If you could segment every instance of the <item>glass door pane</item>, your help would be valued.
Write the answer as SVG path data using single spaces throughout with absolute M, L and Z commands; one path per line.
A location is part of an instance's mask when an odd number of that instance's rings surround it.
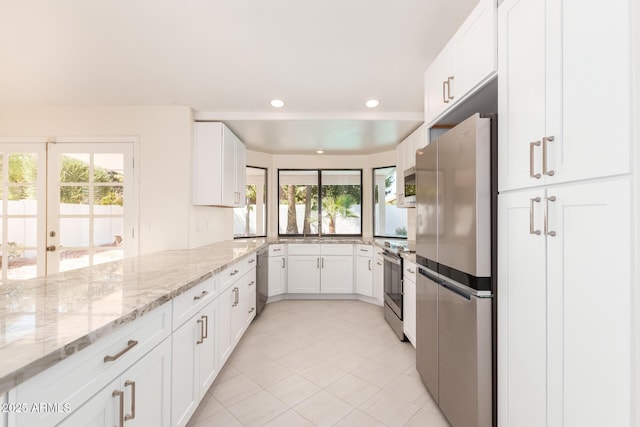
M 44 143 L 0 144 L 0 217 L 1 221 L 0 234 L 0 256 L 1 269 L 0 284 L 15 280 L 24 280 L 45 274 L 44 257 L 39 249 L 44 247 L 45 204 L 45 161 L 46 153 Z

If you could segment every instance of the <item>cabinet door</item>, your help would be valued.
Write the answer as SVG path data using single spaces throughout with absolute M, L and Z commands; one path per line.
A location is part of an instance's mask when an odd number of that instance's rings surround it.
M 200 344 L 197 344 L 198 350 L 198 386 L 199 390 L 198 394 L 201 398 L 210 387 L 218 373 L 218 355 L 216 352 L 216 334 L 218 319 L 218 308 L 219 300 L 217 299 L 205 307 L 197 317 L 204 322 L 201 326 L 204 331 L 204 338 Z
M 291 255 L 288 257 L 287 276 L 288 293 L 320 293 L 320 256 L 301 256 Z
M 78 409 L 73 412 L 70 416 L 57 425 L 63 427 L 75 427 L 79 426 L 92 427 L 112 427 L 119 424 L 120 400 L 118 396 L 113 396 L 113 392 L 120 392 L 120 380 L 116 379 L 91 398 Z
M 355 261 L 356 265 L 356 293 L 367 296 L 373 296 L 373 259 L 370 257 L 357 256 Z
M 554 231 L 556 235 L 547 237 L 548 305 L 548 401 L 550 424 L 572 426 L 631 425 L 632 406 L 630 391 L 633 385 L 631 350 L 631 306 L 634 284 L 630 276 L 633 264 L 630 223 L 631 201 L 630 183 L 627 178 L 602 182 L 556 187 L 547 190 L 549 231 Z
M 403 206 L 404 202 L 404 180 L 405 158 L 404 151 L 405 147 L 404 141 L 396 146 L 396 186 L 397 206 Z
M 500 115 L 498 144 L 499 190 L 504 190 L 530 187 L 543 184 L 546 176 L 542 174 L 541 145 L 533 146 L 533 158 L 530 157 L 531 142 L 540 142 L 545 133 L 546 97 L 546 50 L 544 29 L 546 28 L 545 1 L 537 0 L 505 0 L 499 9 L 498 45 L 499 49 L 498 109 Z M 530 161 L 533 162 L 533 173 L 540 178 L 531 178 L 530 173 Z
M 323 256 L 321 260 L 321 293 L 348 293 L 350 294 L 354 292 L 354 285 L 353 256 Z
M 236 160 L 236 136 L 225 126 L 223 126 L 222 157 L 222 205 L 232 207 L 238 205 L 236 181 L 237 179 L 236 173 L 237 169 Z
M 168 427 L 172 425 L 170 417 L 171 405 L 171 361 L 172 347 L 170 339 L 166 339 L 123 374 L 121 378 L 121 388 L 125 393 L 125 420 L 127 426 L 137 426 L 144 427 L 149 426 Z
M 234 165 L 236 170 L 235 175 L 236 181 L 235 190 L 238 194 L 237 202 L 235 203 L 235 207 L 244 207 L 246 203 L 246 149 L 243 143 L 236 138 L 236 144 L 235 149 L 236 159 Z
M 373 296 L 381 307 L 383 305 L 384 269 L 384 264 L 381 252 L 383 250 L 376 248 L 374 268 L 373 281 Z
M 454 103 L 459 98 L 470 92 L 478 85 L 490 76 L 497 69 L 496 56 L 497 52 L 496 43 L 496 16 L 495 1 L 489 0 L 482 0 L 469 16 L 454 37 L 452 45 L 455 57 L 454 62 L 455 66 L 454 79 L 450 80 L 451 90 Z
M 234 347 L 242 335 L 245 323 L 244 308 L 246 302 L 243 293 L 245 286 L 241 281 L 245 279 L 242 278 L 232 285 L 232 293 L 231 295 L 233 299 L 231 303 L 231 346 Z
M 173 333 L 172 342 L 173 353 L 172 362 L 172 398 L 171 402 L 172 414 L 172 426 L 185 426 L 196 409 L 199 401 L 198 360 L 198 346 L 197 342 L 201 337 L 200 315 L 196 314 L 183 325 Z
M 218 354 L 219 366 L 223 366 L 231 353 L 232 349 L 231 330 L 231 313 L 232 305 L 235 300 L 235 295 L 233 291 L 234 286 L 231 286 L 222 293 L 219 298 L 217 332 L 216 336 L 218 344 Z
M 548 2 L 547 59 L 547 136 L 554 136 L 554 141 L 548 143 L 548 169 L 554 171 L 553 176 L 547 177 L 547 183 L 557 183 L 630 172 L 631 111 L 629 107 L 632 91 L 630 80 L 630 53 L 634 51 L 630 46 L 630 2 L 626 0 L 616 0 L 607 3 L 607 7 L 596 1 L 576 1 Z M 597 22 L 598 31 L 593 31 L 593 24 Z
M 448 106 L 452 101 L 451 96 L 453 95 L 447 86 L 450 81 L 449 77 L 453 77 L 453 58 L 451 44 L 447 44 L 425 73 L 425 123 L 429 124 L 435 120 Z
M 405 334 L 413 346 L 416 347 L 416 285 L 414 281 L 405 279 L 403 287 L 403 326 Z
M 269 297 L 282 294 L 286 292 L 285 288 L 286 272 L 286 257 L 269 257 L 269 266 L 268 273 L 269 277 L 268 282 L 268 293 Z
M 498 418 L 500 426 L 545 426 L 547 421 L 546 381 L 547 377 L 547 356 L 546 333 L 548 328 L 546 314 L 547 302 L 545 239 L 543 233 L 543 222 L 544 191 L 522 191 L 498 196 L 498 338 Z M 534 231 L 541 234 L 530 234 L 531 218 Z

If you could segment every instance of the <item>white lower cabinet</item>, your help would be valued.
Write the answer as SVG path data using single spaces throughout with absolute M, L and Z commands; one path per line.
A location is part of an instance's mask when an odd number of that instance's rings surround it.
M 59 425 L 63 427 L 80 426 L 111 427 L 115 425 L 140 426 L 170 426 L 171 394 L 171 340 L 167 339 L 159 345 L 116 379 L 100 391 Z
M 382 256 L 383 248 L 375 247 L 374 263 L 373 280 L 373 296 L 381 307 L 384 303 L 384 261 Z
M 316 256 L 298 255 L 288 255 L 287 284 L 289 293 L 320 293 L 320 254 Z
M 404 260 L 403 275 L 403 323 L 404 333 L 414 347 L 416 346 L 416 269 L 416 265 L 410 261 Z
M 218 323 L 218 299 L 211 302 L 173 333 L 172 386 L 172 426 L 185 426 L 196 409 L 201 398 L 208 389 L 217 375 L 218 369 L 215 341 L 216 327 Z
M 287 263 L 286 254 L 281 254 L 283 255 L 270 256 L 268 260 L 268 296 L 270 297 L 283 294 L 287 292 Z
M 356 293 L 362 295 L 372 297 L 374 284 L 373 279 L 374 268 L 373 261 L 374 248 L 369 245 L 356 245 L 355 268 L 355 283 Z
M 353 257 L 345 255 L 330 255 L 321 257 L 321 293 L 340 294 L 350 294 L 354 293 L 353 278 L 354 274 L 353 267 Z
M 498 419 L 501 426 L 537 426 L 554 425 L 575 426 L 630 425 L 632 412 L 631 331 L 632 268 L 630 210 L 630 184 L 628 179 L 613 179 L 533 190 L 515 191 L 499 195 L 498 291 Z
M 217 336 L 218 348 L 217 353 L 220 366 L 224 365 L 233 350 L 231 334 L 231 320 L 232 306 L 235 301 L 235 292 L 231 286 L 219 296 L 219 307 L 218 305 L 219 317 L 217 327 Z
M 288 244 L 288 293 L 311 293 L 352 294 L 354 290 L 353 244 Z

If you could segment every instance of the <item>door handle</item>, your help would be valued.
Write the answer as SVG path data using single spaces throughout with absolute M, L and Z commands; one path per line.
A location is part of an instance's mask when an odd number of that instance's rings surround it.
M 540 201 L 540 197 L 530 198 L 530 207 L 529 205 L 530 213 L 530 231 L 529 229 L 530 234 L 540 235 L 541 234 L 540 230 L 534 230 L 534 203 L 539 203 Z
M 204 332 L 202 337 L 204 341 L 204 339 L 208 338 L 208 316 L 206 315 L 204 315 L 201 317 L 204 321 Z
M 317 258 L 317 269 L 321 268 L 320 267 L 320 258 Z
M 321 262 L 321 268 L 324 269 L 324 257 L 322 257 Z
M 545 197 L 545 203 L 544 224 L 544 234 L 551 237 L 556 236 L 556 232 L 554 231 L 549 231 L 548 226 L 548 206 L 549 202 L 553 202 L 557 201 L 555 196 Z
M 112 356 L 110 355 L 105 356 L 103 360 L 104 360 L 105 364 L 107 362 L 111 362 L 116 360 L 131 349 L 138 344 L 138 341 L 134 340 L 129 340 L 127 344 L 127 347 L 116 354 Z
M 255 309 L 256 308 L 251 308 L 248 312 L 249 314 L 253 312 Z
M 136 397 L 136 386 L 134 381 L 133 381 L 128 380 L 124 382 L 125 388 L 129 386 L 131 386 L 131 410 L 130 414 L 126 415 L 125 414 L 124 421 L 135 419 L 135 415 L 136 405 L 135 401 Z
M 284 270 L 285 266 L 285 259 L 283 256 L 282 260 L 282 264 L 281 268 L 283 268 Z
M 120 405 L 118 420 L 119 418 L 119 427 L 123 427 L 124 425 L 124 392 L 123 392 L 119 390 L 114 390 L 112 393 L 112 397 L 118 397 L 119 399 L 119 407 Z
M 372 260 L 368 260 L 368 270 L 371 271 L 372 269 Z
M 57 249 L 55 245 L 51 245 L 46 247 L 46 251 L 51 252 L 55 252 L 56 250 Z
M 445 85 L 448 85 L 448 81 L 443 81 L 442 92 L 443 98 L 443 102 L 445 103 L 449 103 L 449 101 L 446 96 Z
M 449 76 L 447 79 L 447 96 L 449 100 L 455 99 L 454 98 L 451 94 L 451 81 L 454 80 L 454 76 Z
M 203 292 L 199 295 L 193 297 L 194 302 L 195 301 L 198 300 L 202 298 L 208 294 L 208 291 L 201 291 Z
M 547 170 L 547 146 L 548 142 L 553 142 L 554 140 L 554 136 L 551 136 L 547 137 L 543 137 L 542 141 L 543 159 L 543 173 L 544 175 L 553 176 L 555 171 L 551 170 Z
M 535 141 L 530 143 L 530 148 L 529 152 L 530 156 L 530 177 L 537 179 L 541 178 L 541 174 L 535 174 L 534 171 L 534 150 L 536 146 L 540 146 L 540 141 Z
M 196 344 L 202 344 L 204 341 L 204 327 L 203 329 L 204 322 L 202 319 L 198 319 L 197 322 L 200 326 L 200 330 L 201 334 L 199 339 L 196 342 Z

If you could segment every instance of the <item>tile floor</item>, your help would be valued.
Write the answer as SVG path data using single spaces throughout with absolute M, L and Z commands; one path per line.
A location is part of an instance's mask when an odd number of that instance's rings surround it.
M 447 422 L 431 398 L 415 370 L 415 350 L 410 343 L 401 343 L 384 320 L 381 307 L 357 301 L 335 300 L 287 300 L 269 304 L 253 322 L 193 416 L 188 427 L 222 426 L 282 426 L 286 427 L 309 426 L 409 426 L 432 427 L 448 426 Z

